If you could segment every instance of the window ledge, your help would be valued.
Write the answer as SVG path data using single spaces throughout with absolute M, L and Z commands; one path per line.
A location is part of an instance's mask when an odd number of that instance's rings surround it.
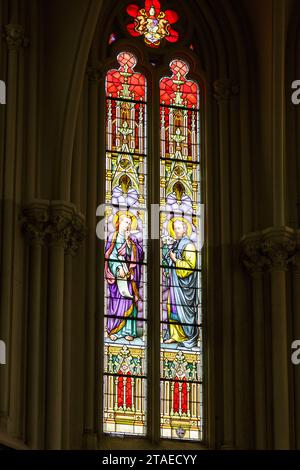
M 153 443 L 150 439 L 144 438 L 120 437 L 116 437 L 104 436 L 99 439 L 98 448 L 100 450 L 199 450 L 208 450 L 208 446 L 204 443 L 199 442 L 179 441 L 164 439 L 160 440 L 157 444 Z

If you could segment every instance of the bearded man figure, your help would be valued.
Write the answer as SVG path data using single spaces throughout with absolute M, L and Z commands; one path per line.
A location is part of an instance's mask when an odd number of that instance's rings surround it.
M 164 344 L 178 343 L 187 348 L 191 348 L 197 345 L 198 330 L 197 326 L 198 304 L 198 290 L 197 288 L 198 274 L 195 270 L 197 266 L 197 251 L 195 245 L 188 235 L 188 222 L 181 218 L 176 218 L 171 222 L 173 231 L 176 240 L 169 251 L 165 255 L 163 265 L 169 267 L 165 271 L 167 277 L 168 293 L 167 301 L 168 327 L 164 336 Z

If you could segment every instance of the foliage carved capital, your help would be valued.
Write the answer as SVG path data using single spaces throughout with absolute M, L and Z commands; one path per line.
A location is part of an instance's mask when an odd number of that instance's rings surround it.
M 31 245 L 43 245 L 46 240 L 47 227 L 49 223 L 49 201 L 40 200 L 24 205 L 21 211 L 20 217 L 21 229 L 26 241 Z
M 262 249 L 268 259 L 269 263 L 269 270 L 287 270 L 290 264 L 294 261 L 294 257 L 296 252 L 296 231 L 288 227 L 272 227 L 262 232 L 263 236 L 262 241 Z
M 216 80 L 213 84 L 213 91 L 214 91 L 213 95 L 217 102 L 219 103 L 230 100 L 231 99 L 235 96 L 239 94 L 239 86 L 236 80 L 232 79 L 218 79 L 220 80 Z
M 46 244 L 50 246 L 57 245 L 63 246 L 67 254 L 75 255 L 84 239 L 86 234 L 86 230 L 84 216 L 77 211 L 75 206 L 66 202 L 56 201 L 33 201 L 23 207 L 20 218 L 22 231 L 26 239 L 29 244 Z
M 29 43 L 29 40 L 25 37 L 24 30 L 23 26 L 16 24 L 9 24 L 5 26 L 4 39 L 6 40 L 7 46 L 10 51 L 17 51 L 22 47 L 27 47 Z
M 262 250 L 261 243 L 261 235 L 258 231 L 257 233 L 252 233 L 248 235 L 244 236 L 241 242 L 241 259 L 242 263 L 252 276 L 256 273 L 261 273 L 268 265 L 268 260 Z
M 47 232 L 48 243 L 51 245 L 58 244 L 62 244 L 67 254 L 75 255 L 84 239 L 86 233 L 86 229 L 83 215 L 77 212 L 74 205 L 59 201 L 53 201 L 49 207 L 49 224 Z
M 277 270 L 286 270 L 294 263 L 295 259 L 297 244 L 297 233 L 295 230 L 288 227 L 271 227 L 260 232 L 254 232 L 244 236 L 241 241 L 242 250 L 242 254 L 241 258 L 244 265 L 248 270 L 252 274 L 256 272 L 260 272 L 266 269 L 270 271 Z
M 94 66 L 88 66 L 86 71 L 89 82 L 98 84 L 99 83 L 104 80 L 104 73 L 99 63 L 98 65 Z

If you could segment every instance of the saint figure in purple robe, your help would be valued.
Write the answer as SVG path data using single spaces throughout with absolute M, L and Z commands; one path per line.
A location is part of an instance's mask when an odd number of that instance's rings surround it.
M 107 327 L 107 332 L 111 340 L 115 341 L 119 338 L 124 338 L 129 341 L 133 341 L 137 336 L 138 303 L 140 299 L 139 291 L 140 287 L 142 270 L 143 252 L 141 244 L 131 233 L 133 221 L 136 220 L 134 216 L 127 212 L 118 212 L 115 224 L 116 229 L 111 239 L 108 239 L 105 250 L 105 275 L 109 292 Z

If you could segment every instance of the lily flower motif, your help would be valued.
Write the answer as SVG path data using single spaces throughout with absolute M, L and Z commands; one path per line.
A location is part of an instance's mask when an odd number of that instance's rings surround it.
M 161 11 L 161 5 L 159 0 L 145 0 L 145 7 L 141 9 L 137 5 L 133 4 L 128 5 L 127 10 L 128 15 L 134 18 L 134 22 L 127 25 L 128 32 L 134 37 L 143 36 L 145 43 L 151 47 L 159 47 L 163 39 L 165 39 L 171 43 L 176 43 L 179 38 L 179 33 L 170 26 L 178 22 L 179 16 L 175 11 L 171 10 Z

